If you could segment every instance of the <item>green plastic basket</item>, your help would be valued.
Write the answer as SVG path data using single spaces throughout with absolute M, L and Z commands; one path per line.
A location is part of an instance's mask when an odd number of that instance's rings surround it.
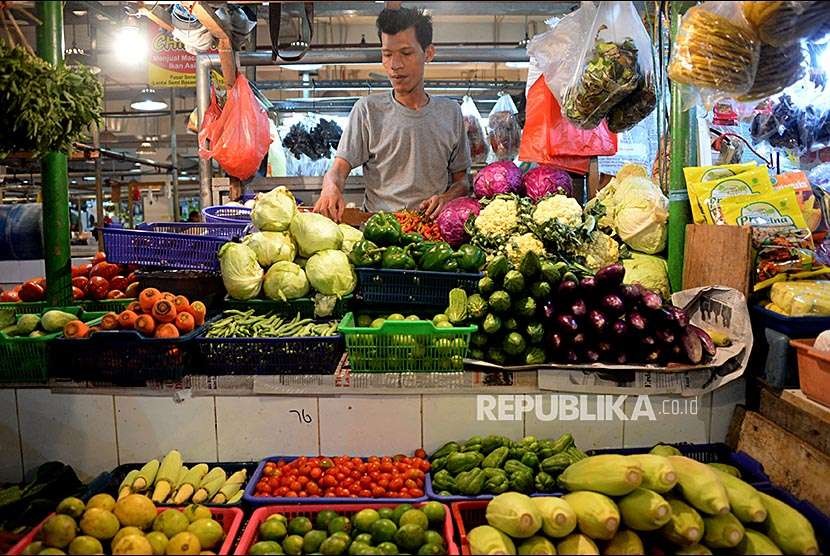
M 253 309 L 259 314 L 270 312 L 287 315 L 294 315 L 298 313 L 304 318 L 315 318 L 314 310 L 315 306 L 314 298 L 301 298 L 285 301 L 255 298 L 250 300 L 240 301 L 226 296 L 224 303 L 224 308 L 245 311 Z M 335 304 L 332 314 L 321 318 L 342 318 L 349 310 L 353 295 L 348 295 L 339 299 Z
M 38 337 L 10 337 L 0 333 L 0 384 L 17 383 L 45 383 L 48 377 L 47 366 L 47 350 L 49 342 L 61 335 L 61 331 Z M 86 312 L 80 307 L 74 306 L 72 307 L 60 307 L 54 308 L 77 316 L 85 322 L 91 322 L 100 318 L 105 313 L 95 312 Z M 16 314 L 31 313 L 25 310 Z M 43 310 L 41 314 L 47 311 Z
M 43 312 L 48 304 L 44 301 L 37 301 L 35 302 L 4 302 L 0 303 L 0 310 L 7 309 L 14 309 L 16 314 L 39 314 Z
M 476 325 L 448 328 L 438 328 L 430 321 L 385 321 L 381 328 L 356 327 L 353 313 L 347 313 L 340 322 L 339 329 L 345 336 L 351 371 L 356 373 L 401 372 L 457 372 L 463 370 L 463 360 L 467 352 L 471 336 L 477 329 Z

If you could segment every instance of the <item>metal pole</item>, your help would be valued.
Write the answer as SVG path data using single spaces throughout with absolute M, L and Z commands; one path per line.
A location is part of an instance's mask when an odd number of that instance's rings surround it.
M 47 283 L 47 303 L 52 306 L 66 306 L 72 303 L 69 203 L 67 154 L 57 152 L 49 152 L 42 160 L 42 197 L 45 276 Z M 39 55 L 49 63 L 56 66 L 63 63 L 64 42 L 63 37 L 63 2 L 36 2 L 37 15 L 42 23 L 37 29 L 37 46 Z
M 196 72 L 196 80 L 198 127 L 200 128 L 206 111 L 210 103 L 210 79 L 211 64 L 205 55 L 197 55 Z M 212 161 L 209 159 L 206 160 L 199 157 L 199 164 L 200 198 L 201 208 L 204 208 L 212 204 L 211 200 L 212 194 L 211 190 L 212 184 Z
M 696 165 L 697 156 L 696 119 L 693 110 L 683 111 L 680 95 L 680 85 L 672 81 L 671 88 L 670 138 L 671 144 L 670 159 L 669 206 L 668 237 L 668 272 L 672 291 L 682 290 L 686 225 L 691 222 L 691 213 L 688 193 L 683 172 L 684 166 Z M 670 2 L 672 37 L 676 36 L 682 11 L 676 2 Z
M 173 212 L 173 222 L 181 221 L 179 201 L 179 189 L 178 168 L 177 147 L 176 124 L 175 97 L 175 88 L 171 87 L 170 90 L 170 136 L 171 162 L 173 167 L 172 174 L 172 190 Z
M 99 250 L 104 252 L 107 248 L 104 244 L 102 230 L 104 222 L 104 213 L 103 174 L 102 162 L 99 151 L 95 161 L 95 188 L 96 210 L 96 226 L 98 230 L 97 234 Z M 100 129 L 97 124 L 93 126 L 93 145 L 96 149 L 100 149 Z

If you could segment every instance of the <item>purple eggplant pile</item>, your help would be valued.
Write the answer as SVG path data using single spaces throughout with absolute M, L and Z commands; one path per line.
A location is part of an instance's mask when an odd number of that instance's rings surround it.
M 617 263 L 599 270 L 594 276 L 584 277 L 578 280 L 562 279 L 554 290 L 546 324 L 546 350 L 551 361 L 565 363 L 648 364 L 663 365 L 671 363 L 700 364 L 715 356 L 716 347 L 709 335 L 703 330 L 689 323 L 689 317 L 683 310 L 664 301 L 660 295 L 637 284 L 631 285 L 622 284 L 625 271 L 622 264 Z

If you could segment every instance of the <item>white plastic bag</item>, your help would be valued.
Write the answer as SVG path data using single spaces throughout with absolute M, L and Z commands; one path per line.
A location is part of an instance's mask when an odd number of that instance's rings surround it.
M 461 110 L 467 135 L 471 153 L 471 158 L 473 163 L 482 163 L 486 161 L 488 153 L 488 147 L 484 127 L 481 122 L 481 115 L 474 101 L 471 97 L 465 95 L 461 105 Z
M 518 111 L 510 95 L 502 94 L 497 101 L 488 116 L 489 142 L 496 160 L 514 160 L 518 154 L 521 138 L 521 130 L 516 115 Z
M 271 144 L 269 148 L 266 175 L 268 177 L 282 177 L 286 176 L 287 167 L 285 154 L 277 127 L 272 120 L 270 126 Z

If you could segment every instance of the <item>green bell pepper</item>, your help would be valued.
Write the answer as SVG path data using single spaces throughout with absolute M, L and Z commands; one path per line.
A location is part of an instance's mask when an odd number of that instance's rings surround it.
M 445 468 L 446 464 L 447 456 L 443 456 L 435 459 L 431 462 L 431 470 L 436 472 L 441 470 Z
M 370 267 L 377 266 L 381 261 L 383 252 L 374 242 L 367 240 L 362 240 L 355 243 L 349 256 L 350 262 L 357 267 Z
M 461 451 L 465 452 L 474 451 L 480 451 L 482 446 L 483 441 L 483 437 L 476 435 L 466 440 L 462 445 Z
M 485 482 L 483 488 L 484 491 L 495 495 L 505 492 L 510 488 L 509 480 L 506 472 L 502 469 L 486 468 L 482 470 L 485 476 Z
M 528 493 L 533 491 L 534 487 L 534 477 L 531 471 L 527 471 L 519 470 L 514 472 L 508 472 L 508 474 L 510 489 L 522 493 Z
M 411 245 L 416 245 L 421 243 L 425 240 L 422 235 L 416 232 L 410 232 L 400 235 L 400 245 L 404 246 Z
M 505 446 L 497 448 L 488 454 L 481 463 L 482 468 L 501 468 L 507 459 L 509 449 Z
M 458 270 L 458 262 L 455 258 L 452 248 L 447 242 L 437 242 L 429 247 L 424 251 L 420 261 L 420 265 L 423 270 L 441 272 L 454 272 Z
M 519 461 L 511 459 L 506 461 L 503 467 L 506 472 L 510 473 L 519 472 L 525 472 L 531 475 L 533 474 L 533 470 L 529 467 Z
M 453 475 L 478 467 L 483 458 L 479 452 L 457 452 L 447 456 L 446 470 Z
M 539 458 L 534 452 L 528 451 L 523 456 L 520 461 L 523 464 L 530 468 L 535 472 L 538 467 L 539 463 Z
M 448 456 L 453 453 L 460 451 L 460 446 L 457 442 L 451 441 L 446 443 L 432 454 L 430 457 L 430 461 L 434 461 L 436 459 Z
M 502 436 L 493 435 L 489 435 L 482 440 L 481 445 L 481 452 L 486 455 L 490 453 L 494 450 L 500 447 L 504 446 L 508 446 L 510 441 L 506 438 Z
M 512 441 L 509 447 L 509 452 L 508 459 L 520 461 L 523 456 L 528 450 L 518 442 Z
M 408 249 L 404 247 L 391 246 L 384 249 L 381 261 L 381 267 L 384 269 L 394 269 L 411 270 L 415 268 L 416 264 Z
M 457 486 L 454 477 L 445 468 L 433 474 L 432 481 L 433 488 L 438 491 L 442 491 L 457 492 Z
M 380 212 L 369 218 L 365 225 L 363 234 L 364 238 L 375 243 L 380 246 L 388 246 L 397 245 L 400 240 L 402 231 L 400 224 L 393 213 Z
M 455 255 L 458 263 L 458 267 L 463 271 L 472 272 L 477 272 L 483 267 L 486 262 L 486 256 L 483 250 L 471 244 L 463 244 L 458 249 Z
M 460 473 L 455 478 L 456 486 L 459 493 L 470 496 L 475 496 L 481 493 L 483 487 L 485 482 L 485 475 L 481 469 L 471 469 Z
M 556 481 L 551 475 L 541 470 L 534 478 L 534 486 L 536 492 L 547 493 L 553 492 L 556 488 Z

